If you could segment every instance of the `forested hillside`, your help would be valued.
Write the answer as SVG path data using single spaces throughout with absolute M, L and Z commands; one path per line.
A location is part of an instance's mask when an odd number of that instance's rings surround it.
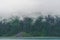
M 34 21 L 35 20 L 29 17 L 26 17 L 22 20 L 19 19 L 19 17 L 13 17 L 7 20 L 8 19 L 2 19 L 4 20 L 0 21 L 0 36 L 3 37 L 7 36 L 5 37 L 10 36 L 23 37 L 43 37 L 41 36 L 45 37 L 46 35 L 46 37 L 50 36 L 51 38 L 51 36 L 56 37 L 60 37 L 60 17 L 56 16 L 52 16 L 50 15 L 43 17 L 44 16 L 40 16 Z

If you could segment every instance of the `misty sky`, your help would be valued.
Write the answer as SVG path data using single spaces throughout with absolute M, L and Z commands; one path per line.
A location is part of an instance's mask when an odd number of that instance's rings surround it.
M 13 15 L 24 16 L 24 15 L 27 16 L 35 16 L 39 15 L 39 12 L 43 12 L 41 13 L 45 15 L 50 12 L 51 12 L 52 15 L 52 13 L 55 14 L 59 15 L 60 13 L 60 0 L 0 0 L 0 16 L 4 17 L 8 17 L 12 15 L 13 17 Z M 38 12 L 38 13 L 37 14 L 37 12 Z

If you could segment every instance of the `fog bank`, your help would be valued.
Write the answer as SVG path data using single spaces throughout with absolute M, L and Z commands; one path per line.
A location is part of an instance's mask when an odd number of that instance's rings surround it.
M 0 16 L 4 17 L 4 18 L 12 16 L 16 16 L 17 15 L 21 17 L 28 16 L 36 17 L 37 16 L 42 15 L 40 14 L 45 15 L 49 14 L 56 15 L 60 15 L 60 0 L 0 0 Z

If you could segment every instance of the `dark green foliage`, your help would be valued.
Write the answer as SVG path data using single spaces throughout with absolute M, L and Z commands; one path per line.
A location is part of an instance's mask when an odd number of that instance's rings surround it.
M 23 20 L 19 20 L 19 17 L 14 17 L 9 19 L 9 20 L 6 19 L 3 19 L 2 21 L 0 21 L 0 36 L 14 36 L 17 35 L 19 32 L 21 36 L 21 31 L 23 35 L 22 36 L 26 37 L 25 36 L 33 36 L 35 37 L 38 36 L 39 37 L 39 36 L 56 36 L 56 37 L 59 36 L 60 37 L 60 17 L 55 16 L 54 18 L 53 16 L 49 15 L 48 16 L 44 17 L 41 16 L 39 17 L 35 21 L 32 18 L 26 17 Z M 10 21 L 9 21 L 10 20 Z M 7 22 L 8 21 L 8 22 Z
M 23 30 L 26 32 L 31 32 L 31 28 L 33 20 L 30 18 L 26 17 L 25 19 L 24 17 L 23 24 Z

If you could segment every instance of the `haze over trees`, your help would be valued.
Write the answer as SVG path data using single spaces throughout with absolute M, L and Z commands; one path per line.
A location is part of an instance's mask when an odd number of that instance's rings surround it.
M 6 19 L 2 19 L 4 20 L 0 21 L 0 35 L 1 37 L 4 36 L 2 37 L 7 36 L 5 37 L 10 36 L 14 36 L 18 37 L 20 33 L 20 37 L 27 37 L 25 36 L 32 37 L 36 37 L 49 36 L 58 37 L 59 36 L 60 38 L 60 17 L 56 16 L 46 15 L 48 16 L 42 17 L 44 16 L 40 16 L 34 21 L 35 20 L 29 17 L 26 17 L 22 20 L 19 19 L 19 17 L 13 17 L 8 20 Z M 10 21 L 9 22 L 9 20 L 10 20 Z

